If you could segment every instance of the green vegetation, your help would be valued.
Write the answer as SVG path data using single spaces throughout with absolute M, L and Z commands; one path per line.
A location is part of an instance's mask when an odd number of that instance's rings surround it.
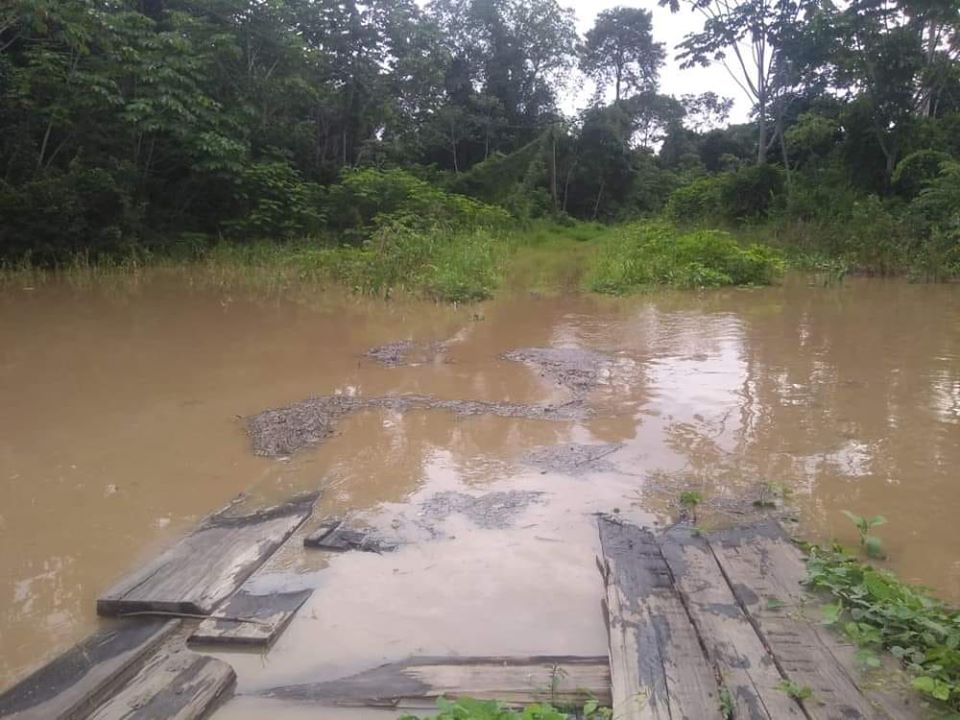
M 780 253 L 760 245 L 741 246 L 728 232 L 713 230 L 680 233 L 663 223 L 637 223 L 624 227 L 602 247 L 596 264 L 589 277 L 590 288 L 598 292 L 620 294 L 655 285 L 683 288 L 717 287 L 727 285 L 759 285 L 772 283 L 783 272 L 784 264 Z
M 856 527 L 859 533 L 860 545 L 869 557 L 879 559 L 883 559 L 886 554 L 881 539 L 875 536 L 869 533 L 873 528 L 886 524 L 887 520 L 884 516 L 878 515 L 871 518 L 863 517 L 855 514 L 845 509 L 843 513 Z
M 40 268 L 140 268 L 144 265 L 217 261 L 227 244 L 247 248 L 275 269 L 371 292 L 411 291 L 447 301 L 485 298 L 504 278 L 537 289 L 587 287 L 610 294 L 663 285 L 682 289 L 775 282 L 786 258 L 831 284 L 850 271 L 908 274 L 919 281 L 960 277 L 960 15 L 953 0 L 855 0 L 839 5 L 788 0 L 661 0 L 673 10 L 692 3 L 710 18 L 673 49 L 660 44 L 649 11 L 623 7 L 602 11 L 581 39 L 571 12 L 552 0 L 373 0 L 10 0 L 0 6 L 0 261 L 7 276 Z M 676 97 L 662 93 L 658 77 L 667 55 L 676 50 L 685 66 L 711 64 L 728 53 L 752 121 L 728 124 L 733 101 L 710 92 Z M 558 97 L 588 77 L 598 89 L 586 107 L 571 115 L 560 110 Z
M 812 689 L 806 686 L 801 686 L 794 682 L 789 680 L 785 680 L 778 684 L 779 689 L 793 699 L 800 703 L 813 697 L 813 693 Z
M 438 714 L 422 720 L 567 720 L 572 717 L 581 720 L 610 720 L 612 713 L 608 708 L 602 708 L 594 701 L 587 702 L 581 710 L 573 712 L 565 712 L 547 704 L 536 704 L 530 705 L 519 711 L 515 711 L 495 701 L 487 701 L 466 698 L 455 701 L 441 699 L 437 700 Z M 421 720 L 415 716 L 407 715 L 400 720 Z
M 955 711 L 960 711 L 960 612 L 932 597 L 924 590 L 902 582 L 893 574 L 862 563 L 839 548 L 827 549 L 812 546 L 808 563 L 809 582 L 812 587 L 829 593 L 835 602 L 828 606 L 824 614 L 824 622 L 837 626 L 864 650 L 863 657 L 869 661 L 872 652 L 883 649 L 893 654 L 914 677 L 914 688 Z

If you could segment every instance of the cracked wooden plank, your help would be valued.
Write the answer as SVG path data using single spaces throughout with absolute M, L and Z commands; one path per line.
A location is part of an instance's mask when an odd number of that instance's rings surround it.
M 211 618 L 202 621 L 190 637 L 191 642 L 211 644 L 270 645 L 285 628 L 297 611 L 312 593 L 310 589 L 290 592 L 257 593 L 240 588 Z M 238 619 L 255 621 L 244 622 Z
M 218 705 L 228 698 L 232 691 L 236 678 L 234 671 L 228 664 L 218 659 L 189 651 L 180 640 L 174 640 L 160 648 L 143 666 L 124 688 L 91 714 L 88 720 L 198 720 L 209 716 Z
M 811 720 L 860 720 L 890 717 L 865 696 L 853 674 L 852 649 L 842 650 L 840 641 L 830 631 L 804 616 L 802 610 L 813 598 L 803 591 L 806 572 L 803 556 L 788 538 L 779 524 L 771 522 L 724 531 L 711 536 L 712 548 L 740 603 L 746 610 L 785 674 L 797 685 L 810 688 L 814 695 L 803 704 Z
M 158 647 L 180 625 L 178 620 L 147 619 L 122 621 L 92 635 L 32 674 L 0 696 L 0 717 L 9 720 L 79 720 L 87 717 L 91 709 L 102 703 L 136 672 L 146 657 Z
M 669 570 L 651 533 L 632 525 L 601 516 L 598 520 L 603 557 L 600 564 L 605 586 L 604 606 L 609 636 L 613 714 L 619 720 L 719 720 L 721 716 L 719 691 L 716 676 L 678 594 Z
M 709 656 L 718 669 L 733 705 L 733 715 L 740 720 L 781 720 L 804 717 L 803 709 L 779 687 L 785 679 L 730 588 L 707 542 L 689 527 L 676 526 L 659 537 L 659 546 Z
M 593 698 L 605 706 L 610 703 L 610 669 L 607 657 L 546 656 L 542 657 L 419 657 L 385 665 L 342 679 L 274 688 L 260 694 L 268 697 L 324 705 L 359 707 L 386 707 L 402 709 L 434 708 L 436 699 L 466 697 L 487 700 L 498 700 L 508 705 L 519 706 L 540 702 L 579 706 Z
M 209 615 L 218 604 L 237 589 L 294 531 L 310 514 L 318 493 L 311 493 L 277 506 L 241 516 L 230 515 L 230 506 L 209 517 L 195 530 L 157 558 L 123 579 L 99 598 L 96 611 L 102 615 L 120 615 L 131 612 L 160 611 Z
M 304 546 L 332 552 L 343 552 L 355 550 L 378 553 L 389 552 L 397 549 L 398 544 L 381 538 L 374 530 L 348 527 L 345 521 L 339 518 L 333 517 L 324 520 L 315 531 L 304 538 Z

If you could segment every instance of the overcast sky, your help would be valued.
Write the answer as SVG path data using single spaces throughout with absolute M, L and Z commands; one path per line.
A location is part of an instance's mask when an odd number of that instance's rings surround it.
M 573 8 L 577 16 L 578 28 L 581 36 L 592 27 L 596 15 L 603 10 L 618 6 L 641 7 L 653 13 L 653 32 L 655 40 L 664 43 L 667 51 L 667 62 L 661 74 L 661 93 L 678 96 L 689 93 L 694 94 L 711 91 L 723 96 L 733 98 L 735 102 L 730 118 L 730 122 L 742 122 L 748 120 L 751 106 L 740 89 L 721 64 L 715 64 L 705 68 L 693 68 L 681 70 L 675 59 L 676 53 L 675 47 L 688 32 L 700 30 L 702 26 L 702 16 L 684 8 L 672 15 L 668 8 L 660 8 L 654 0 L 636 2 L 609 0 L 559 0 L 561 6 Z M 569 112 L 583 107 L 594 91 L 591 82 L 590 87 L 563 101 L 564 109 Z

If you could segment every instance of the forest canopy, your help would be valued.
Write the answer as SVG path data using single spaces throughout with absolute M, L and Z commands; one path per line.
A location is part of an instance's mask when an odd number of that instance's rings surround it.
M 330 244 L 361 244 L 386 223 L 485 228 L 537 218 L 615 222 L 657 215 L 678 223 L 731 228 L 763 224 L 785 242 L 814 243 L 825 252 L 850 255 L 872 271 L 892 270 L 905 262 L 931 269 L 960 267 L 960 0 L 661 0 L 672 9 L 695 7 L 704 21 L 675 49 L 657 42 L 649 11 L 625 6 L 602 12 L 582 37 L 571 12 L 553 0 L 433 0 L 422 7 L 410 0 L 10 0 L 0 7 L 0 257 L 53 264 L 80 251 L 96 256 L 167 248 L 216 238 L 239 242 L 311 238 Z M 731 100 L 711 92 L 677 97 L 664 92 L 658 80 L 667 54 L 677 54 L 685 66 L 723 63 L 753 109 L 749 123 L 728 125 Z M 560 98 L 585 76 L 594 79 L 598 93 L 575 114 L 562 112 Z

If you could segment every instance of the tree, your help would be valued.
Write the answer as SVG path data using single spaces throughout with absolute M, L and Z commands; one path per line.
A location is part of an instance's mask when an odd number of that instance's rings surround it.
M 768 136 L 768 116 L 771 97 L 771 85 L 778 63 L 785 60 L 779 55 L 784 38 L 797 24 L 807 9 L 809 0 L 677 0 L 658 0 L 662 6 L 669 6 L 672 12 L 678 12 L 681 2 L 704 15 L 705 21 L 701 32 L 688 34 L 680 45 L 682 66 L 708 65 L 714 61 L 721 62 L 744 93 L 756 105 L 757 127 L 757 164 L 765 163 L 770 143 Z M 728 62 L 727 55 L 732 55 L 734 63 Z
M 664 45 L 652 39 L 652 17 L 649 11 L 634 8 L 618 7 L 600 12 L 593 27 L 587 33 L 581 52 L 581 67 L 586 74 L 594 79 L 598 86 L 598 91 L 612 82 L 614 87 L 614 102 L 618 104 L 627 93 L 654 92 L 658 84 L 659 72 L 665 57 Z

